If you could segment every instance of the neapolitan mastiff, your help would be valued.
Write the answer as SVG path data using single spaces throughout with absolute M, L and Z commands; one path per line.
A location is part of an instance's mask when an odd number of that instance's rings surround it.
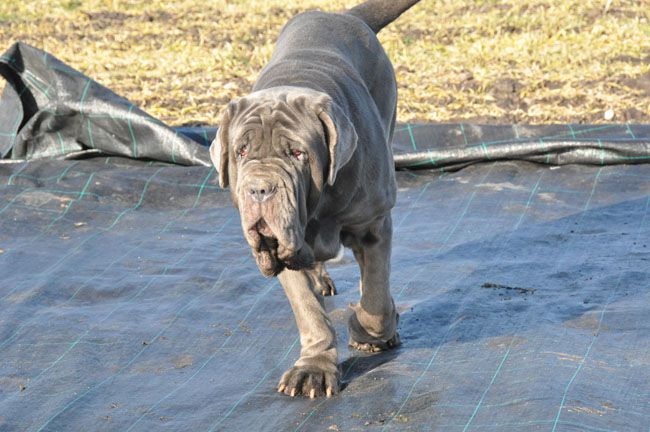
M 301 354 L 295 365 L 282 376 L 277 390 L 289 395 L 330 396 L 338 392 L 339 380 L 335 332 L 325 310 L 322 295 L 334 294 L 334 287 L 324 268 L 324 262 L 336 256 L 342 245 L 351 248 L 360 267 L 360 302 L 354 305 L 348 324 L 350 346 L 362 351 L 380 351 L 399 345 L 398 316 L 389 289 L 389 279 L 392 229 L 391 210 L 395 203 L 396 189 L 391 143 L 395 123 L 397 90 L 393 68 L 375 34 L 419 0 L 371 0 L 342 13 L 304 12 L 291 19 L 282 30 L 270 62 L 262 71 L 250 94 L 230 102 L 223 113 L 219 131 L 210 149 L 211 158 L 218 171 L 221 188 L 230 186 L 232 199 L 240 213 L 243 233 L 264 276 L 277 275 L 291 304 L 300 334 Z

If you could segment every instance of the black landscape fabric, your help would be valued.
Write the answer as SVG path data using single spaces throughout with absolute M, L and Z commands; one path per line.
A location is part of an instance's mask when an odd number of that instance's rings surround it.
M 262 278 L 243 238 L 237 213 L 208 162 L 206 149 L 215 128 L 173 129 L 146 115 L 128 102 L 42 52 L 19 43 L 1 58 L 0 71 L 8 82 L 0 102 L 0 308 L 0 431 L 120 430 L 265 431 L 361 430 L 520 431 L 644 431 L 650 427 L 650 171 L 648 159 L 649 125 L 566 125 L 540 126 L 400 125 L 394 139 L 399 190 L 395 211 L 391 287 L 400 315 L 401 348 L 369 356 L 347 349 L 347 305 L 358 300 L 358 269 L 350 253 L 328 267 L 340 294 L 325 300 L 338 333 L 344 389 L 332 399 L 289 398 L 274 391 L 280 376 L 298 358 L 300 343 L 289 305 L 277 280 Z

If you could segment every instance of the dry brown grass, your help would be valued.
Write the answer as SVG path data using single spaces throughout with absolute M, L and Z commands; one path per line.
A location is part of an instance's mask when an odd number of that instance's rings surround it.
M 650 1 L 536 0 L 509 1 L 424 0 L 379 35 L 396 68 L 400 90 L 398 120 L 549 123 L 554 122 L 605 122 L 604 113 L 612 109 L 615 121 L 650 122 Z M 272 53 L 273 41 L 283 23 L 290 17 L 306 9 L 338 10 L 358 3 L 354 0 L 267 0 L 213 1 L 169 0 L 144 2 L 123 0 L 4 0 L 0 5 L 0 50 L 20 39 L 49 52 L 127 98 L 155 116 L 170 124 L 199 123 L 218 124 L 218 113 L 228 100 L 248 92 L 257 74 Z

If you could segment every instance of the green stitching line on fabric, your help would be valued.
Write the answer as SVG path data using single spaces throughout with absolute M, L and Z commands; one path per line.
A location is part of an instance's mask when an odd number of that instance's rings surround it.
M 424 166 L 430 163 L 434 165 L 436 165 L 438 160 L 444 160 L 442 159 L 434 159 L 432 155 L 434 153 L 430 150 L 427 152 L 429 160 L 424 161 L 414 162 L 406 166 L 409 168 L 421 166 Z
M 93 137 L 92 129 L 91 125 L 90 118 L 87 117 L 87 129 L 89 137 L 89 144 L 91 148 L 96 148 Z
M 511 351 L 515 336 L 513 335 L 509 346 L 499 365 L 494 373 L 490 382 L 485 390 L 482 395 L 476 407 L 468 421 L 463 429 L 463 432 L 466 432 L 469 427 L 475 416 L 479 410 L 485 397 L 489 391 L 501 370 Z
M 409 136 L 411 140 L 412 146 L 415 151 L 417 151 L 417 148 L 415 140 L 410 123 L 407 123 L 407 129 Z
M 601 139 L 597 139 L 599 140 L 597 141 L 601 151 L 600 154 L 600 158 L 601 162 L 600 163 L 602 167 L 604 164 L 605 154 Z
M 212 167 L 200 187 L 196 198 L 192 208 L 194 208 L 197 206 L 204 189 L 208 181 L 212 175 L 215 171 L 215 167 Z
M 322 398 L 324 399 L 315 406 L 312 410 L 305 418 L 294 430 L 294 432 L 298 432 L 307 421 L 322 405 L 328 401 L 328 399 L 326 398 Z M 356 357 L 354 361 L 356 362 L 359 357 Z
M 30 72 L 25 70 L 24 75 L 25 80 L 29 82 L 35 89 L 39 91 L 49 100 L 51 99 L 49 95 L 49 91 L 52 87 L 43 83 Z
M 64 218 L 74 203 L 80 200 L 87 195 L 86 191 L 90 185 L 90 184 L 95 174 L 94 171 L 89 177 L 81 191 L 78 197 L 70 201 L 67 205 L 65 209 L 58 217 L 51 221 L 46 228 L 42 231 L 41 235 L 47 233 L 55 223 Z
M 575 140 L 578 141 L 579 140 L 578 135 L 586 134 L 586 133 L 602 131 L 602 130 L 614 128 L 620 125 L 606 125 L 582 130 L 577 132 L 574 131 L 575 135 Z M 541 142 L 544 140 L 551 140 L 560 139 L 571 135 L 569 134 L 557 134 L 555 135 L 544 136 L 537 139 Z M 508 139 L 504 139 L 502 140 L 486 141 L 485 144 L 490 145 L 512 143 L 518 140 Z M 520 141 L 528 142 L 530 140 L 528 138 L 524 138 L 519 140 Z M 584 139 L 590 141 L 592 140 L 586 139 Z
M 569 129 L 571 135 L 573 139 L 574 139 L 578 138 L 576 137 L 575 130 L 573 128 L 571 124 L 568 124 L 567 126 Z
M 483 428 L 488 428 L 491 430 L 503 430 L 503 428 L 510 428 L 517 427 L 521 428 L 523 426 L 544 425 L 553 423 L 553 420 L 529 420 L 531 421 L 506 423 L 485 423 L 475 424 L 474 428 L 478 429 Z M 599 428 L 591 426 L 587 426 L 583 423 L 579 423 L 568 421 L 561 421 L 557 423 L 564 425 L 572 426 L 578 430 L 581 430 L 593 432 L 617 432 L 615 430 Z M 462 424 L 447 424 L 443 425 L 435 425 L 440 430 L 449 430 L 462 427 Z M 435 405 L 440 407 L 449 406 L 454 406 L 451 404 L 447 404 L 443 405 Z
M 56 183 L 59 183 L 71 169 L 79 163 L 80 162 L 76 161 L 75 162 L 71 164 L 67 167 L 57 176 L 51 176 L 55 178 L 56 178 Z M 49 177 L 41 179 L 46 181 L 51 178 Z
M 592 199 L 595 193 L 596 187 L 600 178 L 603 169 L 601 166 L 598 171 L 594 179 L 594 182 L 592 186 L 592 191 L 591 189 L 590 195 L 583 209 L 583 212 L 586 212 L 588 209 Z
M 56 133 L 58 141 L 59 141 L 60 145 L 60 153 L 63 154 L 65 153 L 64 143 L 63 140 L 61 133 L 57 131 Z
M 16 195 L 1 209 L 0 210 L 0 214 L 1 214 L 5 211 L 22 195 L 28 192 L 35 190 L 34 188 L 28 188 L 23 190 Z
M 483 151 L 484 155 L 487 158 L 485 159 L 491 160 L 491 156 L 489 155 L 487 147 L 485 143 L 483 141 L 481 144 L 481 147 Z
M 7 186 L 9 186 L 13 184 L 13 182 L 14 178 L 18 176 L 27 166 L 28 164 L 25 162 L 21 168 L 16 172 L 9 177 L 7 182 Z
M 587 133 L 596 132 L 600 131 L 615 128 L 620 126 L 615 124 L 611 125 L 612 124 L 608 125 L 600 126 L 589 128 L 575 132 L 577 138 L 577 135 L 582 135 Z M 560 134 L 556 135 L 552 135 L 544 137 L 546 139 L 553 139 L 565 137 L 568 135 L 566 134 Z
M 80 106 L 79 110 L 80 114 L 84 115 L 83 111 L 84 107 L 84 103 L 87 93 L 88 90 L 91 83 L 91 79 L 88 78 L 81 97 L 80 102 Z
M 131 104 L 128 111 L 128 126 L 130 134 L 132 139 L 132 143 L 133 147 L 132 146 L 133 157 L 136 158 L 138 157 L 137 150 L 137 144 L 132 125 L 131 120 L 131 113 L 134 108 L 134 104 Z
M 210 144 L 207 134 L 207 132 L 205 128 L 204 127 L 203 132 L 204 142 L 206 146 L 209 146 Z
M 430 126 L 427 124 L 414 124 L 416 125 L 411 125 L 411 129 L 415 129 Z M 404 131 L 408 129 L 409 128 L 405 126 L 405 127 L 396 128 L 395 131 L 396 132 L 400 132 Z
M 137 210 L 141 205 L 143 201 L 146 192 L 153 178 L 164 168 L 162 167 L 156 170 L 152 176 L 148 178 L 145 184 L 141 193 L 138 201 L 134 207 L 123 210 L 121 213 L 120 212 L 112 224 L 108 228 L 104 228 L 103 231 L 111 230 L 127 212 Z
M 465 133 L 464 124 L 460 123 L 462 124 L 459 124 L 460 129 L 463 137 L 464 142 L 466 147 L 470 146 L 469 145 L 467 137 Z
M 551 164 L 551 152 L 546 151 L 548 152 L 545 155 L 545 163 L 549 165 Z M 543 144 L 547 149 L 548 151 L 548 146 L 544 140 L 544 138 L 539 138 L 538 142 L 541 144 Z
M 404 400 L 401 405 L 397 410 L 395 414 L 386 421 L 385 421 L 383 426 L 381 430 L 383 431 L 390 423 L 393 419 L 399 415 L 406 404 L 411 398 L 411 396 L 417 385 L 422 379 L 433 363 L 437 357 L 442 346 L 444 341 L 446 341 L 449 335 L 456 325 L 462 321 L 462 319 L 457 319 L 448 326 L 445 332 L 441 337 L 441 341 L 436 347 L 429 361 L 422 372 L 415 381 L 412 385 Z
M 619 156 L 620 159 L 627 160 L 641 160 L 650 159 L 650 155 L 641 155 L 639 156 Z
M 433 157 L 433 153 L 434 152 L 430 151 L 428 153 L 428 158 L 430 163 L 432 163 L 432 165 L 436 165 L 437 163 L 440 159 L 436 159 Z M 440 168 L 443 169 L 445 168 Z
M 531 203 L 539 188 L 540 183 L 544 173 L 544 171 L 542 171 L 530 193 L 524 209 L 521 214 L 518 220 L 513 229 L 513 231 L 518 229 L 529 208 Z
M 13 127 L 13 129 L 18 129 L 19 126 L 21 121 L 21 118 L 17 118 L 15 123 Z M 17 137 L 17 133 L 13 133 L 12 142 L 10 148 L 14 148 L 15 142 Z M 22 90 L 19 96 L 22 96 L 24 89 Z

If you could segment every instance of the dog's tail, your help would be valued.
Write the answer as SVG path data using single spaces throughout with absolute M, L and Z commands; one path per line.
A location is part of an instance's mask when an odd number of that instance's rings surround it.
M 403 13 L 420 0 L 369 0 L 348 10 L 346 13 L 354 16 L 362 20 L 376 33 L 396 19 Z

